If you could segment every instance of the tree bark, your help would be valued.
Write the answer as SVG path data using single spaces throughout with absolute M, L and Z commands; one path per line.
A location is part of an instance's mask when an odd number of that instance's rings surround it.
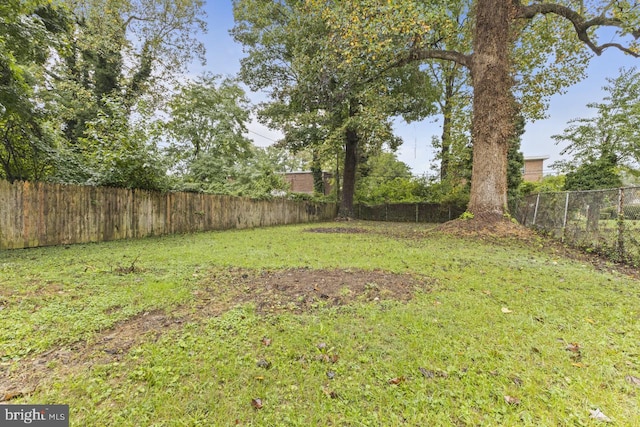
M 355 186 L 357 163 L 358 134 L 355 130 L 350 128 L 346 130 L 345 155 L 343 177 L 343 186 L 342 197 L 340 206 L 338 216 L 342 218 L 353 218 L 353 202 L 355 190 Z
M 471 189 L 468 211 L 477 216 L 502 216 L 507 210 L 507 154 L 509 141 L 513 133 L 514 103 L 512 93 L 513 80 L 511 75 L 509 56 L 512 40 L 510 24 L 515 12 L 512 1 L 502 0 L 478 0 L 476 7 L 476 22 L 471 63 L 471 76 L 474 89 L 472 134 L 473 148 L 473 159 Z

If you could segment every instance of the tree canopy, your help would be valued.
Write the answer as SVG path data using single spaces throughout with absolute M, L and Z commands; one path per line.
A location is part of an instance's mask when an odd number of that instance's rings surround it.
M 233 2 L 236 24 L 231 34 L 244 45 L 249 56 L 242 60 L 240 76 L 253 90 L 269 90 L 271 102 L 262 106 L 261 114 L 267 123 L 285 129 L 285 143 L 294 149 L 300 147 L 314 147 L 330 153 L 340 150 L 344 155 L 343 168 L 341 214 L 349 217 L 352 212 L 358 157 L 369 149 L 377 150 L 383 143 L 394 150 L 401 141 L 393 135 L 390 117 L 402 113 L 409 119 L 421 117 L 430 111 L 431 99 L 425 95 L 430 88 L 428 77 L 414 64 L 388 70 L 366 68 L 342 55 L 331 46 L 340 42 L 326 21 L 325 6 L 309 1 L 280 1 L 238 0 Z
M 582 171 L 592 177 L 599 176 L 598 171 L 607 171 L 607 179 L 600 178 L 586 179 L 582 181 L 594 181 L 593 185 L 583 183 L 578 186 L 585 189 L 619 185 L 622 171 L 635 176 L 640 175 L 640 74 L 634 66 L 630 69 L 621 69 L 618 77 L 606 79 L 610 83 L 603 88 L 607 94 L 601 102 L 588 103 L 587 107 L 595 110 L 595 116 L 591 117 L 573 119 L 563 133 L 553 136 L 557 144 L 565 146 L 560 154 L 571 154 L 571 160 L 554 163 L 555 168 L 567 173 L 567 185 L 575 181 Z
M 324 18 L 333 33 L 337 34 L 331 47 L 343 57 L 346 63 L 358 63 L 371 70 L 435 60 L 451 61 L 469 70 L 473 89 L 473 120 L 472 125 L 473 169 L 469 210 L 478 217 L 502 217 L 507 205 L 507 148 L 514 132 L 517 98 L 521 99 L 522 111 L 525 117 L 540 117 L 545 98 L 581 78 L 589 54 L 601 54 L 608 49 L 618 49 L 630 55 L 639 56 L 637 40 L 640 36 L 640 13 L 635 3 L 615 2 L 600 4 L 549 3 L 491 0 L 478 0 L 465 6 L 464 15 L 471 23 L 470 45 L 441 47 L 440 40 L 458 40 L 459 28 L 449 11 L 452 2 L 434 2 L 357 0 L 348 2 L 308 0 L 324 7 Z M 598 43 L 597 28 L 610 27 L 623 41 Z M 535 97 L 544 101 L 535 103 Z

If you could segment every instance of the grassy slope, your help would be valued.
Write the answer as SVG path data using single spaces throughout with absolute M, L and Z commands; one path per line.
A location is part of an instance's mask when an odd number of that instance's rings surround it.
M 360 223 L 345 224 L 383 233 L 336 234 L 303 232 L 309 225 L 167 237 L 143 240 L 0 253 L 0 354 L 3 369 L 13 369 L 29 356 L 81 340 L 91 341 L 95 334 L 139 313 L 194 304 L 194 292 L 211 283 L 213 272 L 229 266 L 271 270 L 291 267 L 361 269 L 417 274 L 436 280 L 431 292 L 418 293 L 410 303 L 356 301 L 344 307 L 322 306 L 303 314 L 258 315 L 251 305 L 236 306 L 219 316 L 188 322 L 129 350 L 119 361 L 106 364 L 88 363 L 59 378 L 56 365 L 51 363 L 51 378 L 34 393 L 11 403 L 70 403 L 72 425 L 477 425 L 596 425 L 589 412 L 597 408 L 620 425 L 640 425 L 640 388 L 625 377 L 640 378 L 640 289 L 636 280 L 613 272 L 603 272 L 544 250 L 515 243 L 494 244 L 429 234 L 416 238 L 397 237 L 413 226 Z M 256 361 L 265 358 L 272 364 L 268 370 L 258 366 Z M 258 411 L 250 400 L 260 397 L 264 406 Z M 579 344 L 579 353 L 566 348 L 573 343 Z M 132 274 L 120 274 L 133 265 L 137 270 Z M 505 396 L 516 398 L 520 403 L 506 403 Z M 270 347 L 261 343 L 264 336 L 272 340 Z

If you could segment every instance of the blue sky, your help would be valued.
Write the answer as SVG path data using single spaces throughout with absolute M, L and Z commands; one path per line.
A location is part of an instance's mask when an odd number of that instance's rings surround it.
M 522 150 L 525 156 L 547 155 L 551 158 L 545 162 L 545 170 L 552 162 L 561 159 L 560 152 L 563 147 L 555 145 L 551 135 L 560 134 L 565 129 L 569 120 L 580 117 L 589 117 L 594 115 L 593 110 L 585 107 L 587 103 L 600 101 L 604 95 L 603 86 L 607 85 L 606 77 L 613 78 L 618 76 L 620 67 L 640 66 L 640 59 L 632 58 L 614 50 L 609 50 L 599 57 L 594 57 L 589 66 L 587 79 L 569 88 L 566 93 L 552 97 L 547 119 L 527 124 L 525 133 L 522 138 Z M 194 66 L 191 71 L 196 74 L 206 71 L 218 74 L 233 76 L 239 69 L 239 61 L 243 54 L 241 45 L 235 43 L 228 32 L 234 26 L 231 0 L 208 0 L 205 8 L 208 15 L 208 33 L 201 36 L 207 50 L 207 62 L 204 67 Z M 415 174 L 429 173 L 434 156 L 431 142 L 432 136 L 441 134 L 440 117 L 431 117 L 419 123 L 406 124 L 399 120 L 395 126 L 396 132 L 404 141 L 397 154 L 399 159 L 409 165 Z M 249 125 L 249 136 L 258 146 L 266 146 L 279 138 L 280 134 L 254 122 Z M 249 97 L 253 100 L 261 99 L 261 95 L 248 92 Z M 550 174 L 554 171 L 544 170 Z

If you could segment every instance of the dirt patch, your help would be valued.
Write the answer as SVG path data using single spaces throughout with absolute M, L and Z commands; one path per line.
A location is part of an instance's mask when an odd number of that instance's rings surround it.
M 254 272 L 247 270 L 235 270 L 230 282 L 216 285 L 214 280 L 205 288 L 214 294 L 220 293 L 216 286 L 227 286 L 226 292 L 231 292 L 234 302 L 241 303 L 252 302 L 256 304 L 256 308 L 259 313 L 270 313 L 282 311 L 304 312 L 322 305 L 340 305 L 347 304 L 355 300 L 368 301 L 390 299 L 404 301 L 411 299 L 416 289 L 428 291 L 434 283 L 430 280 L 407 274 L 396 274 L 380 271 L 346 270 L 315 270 L 302 268 L 285 270 Z
M 306 232 L 319 233 L 332 233 L 353 234 L 368 233 L 369 231 L 365 229 L 354 227 L 320 227 L 318 228 L 309 228 L 305 230 Z
M 375 301 L 389 299 L 404 301 L 410 300 L 417 289 L 429 291 L 434 284 L 432 280 L 405 274 L 394 274 L 381 271 L 296 269 L 267 271 L 257 271 L 245 269 L 212 270 L 202 277 L 201 285 L 194 293 L 195 302 L 171 310 L 171 315 L 160 311 L 146 312 L 122 322 L 110 329 L 96 334 L 91 340 L 58 347 L 18 362 L 4 369 L 0 376 L 0 402 L 7 401 L 32 393 L 41 385 L 46 383 L 52 378 L 64 377 L 91 366 L 119 361 L 129 350 L 146 342 L 157 341 L 164 333 L 179 328 L 186 322 L 197 321 L 221 314 L 239 304 L 254 303 L 258 312 L 263 314 L 287 311 L 298 313 L 316 309 L 321 306 L 347 304 L 354 301 Z
M 526 241 L 533 239 L 539 239 L 539 236 L 533 231 L 507 218 L 497 215 L 488 215 L 484 216 L 477 216 L 471 219 L 458 219 L 446 222 L 434 228 L 434 231 L 459 237 L 497 240 L 506 239 L 516 239 Z

